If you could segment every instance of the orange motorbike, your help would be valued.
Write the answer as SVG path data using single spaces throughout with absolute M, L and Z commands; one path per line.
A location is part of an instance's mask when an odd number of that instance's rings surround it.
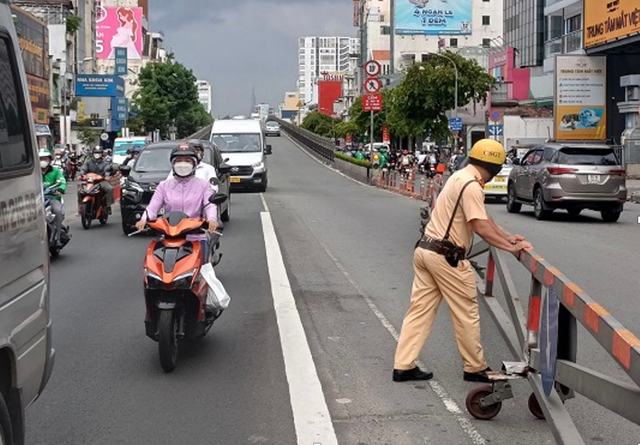
M 82 182 L 78 190 L 81 200 L 78 210 L 81 217 L 81 222 L 84 229 L 87 230 L 91 227 L 92 221 L 98 219 L 103 226 L 107 223 L 109 214 L 108 207 L 106 203 L 106 195 L 102 190 L 99 184 L 105 180 L 103 176 L 93 173 L 88 173 L 82 177 Z
M 214 266 L 220 261 L 221 255 L 217 255 L 215 251 L 219 246 L 219 233 L 214 234 L 207 242 L 207 252 L 203 252 L 202 242 L 187 240 L 188 235 L 206 234 L 207 220 L 199 218 L 192 218 L 181 212 L 169 212 L 162 218 L 147 223 L 147 229 L 143 232 L 150 232 L 160 237 L 152 241 L 147 250 L 143 268 L 146 309 L 145 326 L 147 336 L 158 343 L 160 364 L 165 372 L 172 372 L 177 365 L 178 343 L 182 339 L 191 340 L 204 337 L 209 331 L 220 312 L 206 307 L 208 285 L 200 273 L 202 265 L 213 260 Z M 218 193 L 210 198 L 210 203 L 219 205 L 226 201 L 227 195 Z

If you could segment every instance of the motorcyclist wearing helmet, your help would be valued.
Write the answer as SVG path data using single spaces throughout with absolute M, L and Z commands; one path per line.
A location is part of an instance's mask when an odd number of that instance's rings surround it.
M 139 145 L 135 145 L 128 151 L 127 156 L 123 162 L 122 165 L 126 166 L 131 162 L 135 163 L 135 161 L 139 156 L 140 152 L 141 152 L 143 147 Z
M 48 192 L 45 196 L 46 199 L 50 199 L 51 209 L 55 217 L 55 239 L 59 246 L 62 247 L 60 237 L 64 215 L 64 207 L 62 201 L 62 196 L 66 191 L 67 185 L 62 170 L 52 165 L 53 159 L 53 155 L 49 149 L 40 149 L 39 156 L 44 190 Z
M 93 149 L 92 156 L 88 158 L 80 170 L 79 175 L 81 177 L 89 173 L 97 174 L 102 176 L 106 179 L 100 183 L 101 190 L 105 193 L 107 206 L 110 212 L 110 206 L 114 203 L 113 191 L 113 187 L 107 180 L 112 174 L 112 163 L 107 160 L 104 156 L 104 150 L 99 146 Z M 79 192 L 78 197 L 78 202 L 82 203 L 82 196 Z
M 484 183 L 489 181 L 499 173 L 505 160 L 505 151 L 502 145 L 495 140 L 485 139 L 477 142 L 469 154 L 469 165 L 450 176 L 438 197 L 430 220 L 426 227 L 424 235 L 415 249 L 414 258 L 415 277 L 412 291 L 410 308 L 405 317 L 396 352 L 393 376 L 393 381 L 430 380 L 434 373 L 419 370 L 415 362 L 430 333 L 439 305 L 444 297 L 449 306 L 458 347 L 464 363 L 463 377 L 465 381 L 488 382 L 488 367 L 480 340 L 480 323 L 475 276 L 471 264 L 465 257 L 472 244 L 472 234 L 476 233 L 493 246 L 513 253 L 532 249 L 531 245 L 522 236 L 509 234 L 498 226 L 487 213 L 484 203 Z
M 195 177 L 202 179 L 209 183 L 216 194 L 219 190 L 219 185 L 216 169 L 211 165 L 203 161 L 204 157 L 204 147 L 201 140 L 193 139 L 187 142 L 195 149 L 198 159 L 198 163 L 195 170 Z M 174 173 L 172 169 L 166 179 L 170 179 L 174 177 Z M 217 161 L 220 165 L 222 162 L 222 158 Z M 214 152 L 218 153 L 216 149 Z
M 136 224 L 136 228 L 140 231 L 144 229 L 147 220 L 155 220 L 163 207 L 167 213 L 173 211 L 180 211 L 192 218 L 199 218 L 203 212 L 208 222 L 208 229 L 210 233 L 215 232 L 219 226 L 217 218 L 217 206 L 209 203 L 209 197 L 214 193 L 209 183 L 203 179 L 198 178 L 195 174 L 198 163 L 198 157 L 195 147 L 187 142 L 183 142 L 179 146 L 172 150 L 170 158 L 174 177 L 161 182 L 158 186 L 141 220 Z M 203 245 L 208 252 L 208 244 Z M 203 258 L 207 258 L 206 251 Z

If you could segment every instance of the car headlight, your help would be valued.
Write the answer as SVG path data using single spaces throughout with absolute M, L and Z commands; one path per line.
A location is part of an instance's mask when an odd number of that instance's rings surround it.
M 252 167 L 256 170 L 263 170 L 265 166 L 263 161 L 252 164 Z

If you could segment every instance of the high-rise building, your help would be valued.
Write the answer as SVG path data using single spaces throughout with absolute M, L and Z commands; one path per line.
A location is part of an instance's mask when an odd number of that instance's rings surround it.
M 317 83 L 318 79 L 327 75 L 338 76 L 346 76 L 357 68 L 353 55 L 359 53 L 360 46 L 358 38 L 333 36 L 335 37 L 302 37 L 299 41 L 299 74 L 298 87 L 300 95 L 300 101 L 308 105 L 317 103 L 318 99 L 317 90 Z
M 507 47 L 514 47 L 516 51 L 516 65 L 520 67 L 533 67 L 542 66 L 545 52 L 544 47 L 545 34 L 544 31 L 544 0 L 504 0 L 504 42 Z M 556 2 L 558 0 L 547 0 L 547 3 Z
M 205 80 L 197 80 L 196 84 L 198 89 L 198 98 L 199 102 L 203 105 L 207 113 L 212 114 L 212 88 L 209 82 Z

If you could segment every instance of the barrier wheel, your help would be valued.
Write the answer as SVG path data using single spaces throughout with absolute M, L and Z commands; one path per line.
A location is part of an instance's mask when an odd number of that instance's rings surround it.
M 469 392 L 466 399 L 466 407 L 469 413 L 474 417 L 481 420 L 489 420 L 495 417 L 500 412 L 502 405 L 502 401 L 485 407 L 481 407 L 481 400 L 493 393 L 493 389 L 491 385 L 483 385 L 476 387 Z
M 531 413 L 537 418 L 543 420 L 545 419 L 545 416 L 537 399 L 534 393 L 531 393 L 531 394 L 528 400 L 528 407 Z

